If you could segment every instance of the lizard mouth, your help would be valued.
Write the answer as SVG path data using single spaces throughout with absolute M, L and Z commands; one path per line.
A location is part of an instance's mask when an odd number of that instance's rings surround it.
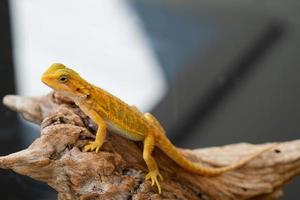
M 45 84 L 51 87 L 49 83 L 51 79 L 46 75 L 44 75 L 41 77 L 41 81 Z
M 47 74 L 43 74 L 45 75 L 42 75 L 41 80 L 44 84 L 55 90 L 59 90 L 61 89 L 61 85 L 60 85 L 55 82 L 55 78 L 52 76 Z

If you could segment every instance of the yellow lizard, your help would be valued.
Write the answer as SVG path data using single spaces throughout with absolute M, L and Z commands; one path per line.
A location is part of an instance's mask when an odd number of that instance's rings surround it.
M 163 180 L 155 160 L 151 154 L 155 146 L 160 149 L 180 166 L 188 171 L 199 175 L 210 176 L 218 175 L 241 166 L 265 150 L 256 153 L 229 166 L 215 168 L 201 165 L 200 163 L 195 163 L 188 160 L 168 139 L 163 128 L 155 117 L 149 113 L 143 114 L 135 106 L 130 106 L 108 92 L 89 83 L 73 70 L 57 63 L 52 65 L 42 76 L 41 80 L 47 85 L 57 91 L 62 91 L 76 103 L 84 113 L 90 117 L 98 126 L 95 141 L 91 142 L 84 147 L 84 151 L 94 151 L 98 152 L 105 140 L 107 128 L 124 137 L 134 141 L 143 141 L 144 147 L 143 154 L 143 158 L 147 166 L 149 171 L 145 178 L 146 180 L 151 179 L 152 185 L 156 185 L 160 194 L 161 192 L 161 187 L 158 179 Z

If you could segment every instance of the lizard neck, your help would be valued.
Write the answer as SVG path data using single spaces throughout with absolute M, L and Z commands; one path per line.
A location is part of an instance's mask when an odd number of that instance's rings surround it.
M 78 105 L 84 104 L 88 104 L 89 100 L 94 93 L 93 89 L 94 90 L 92 85 L 83 79 L 82 80 L 81 78 L 76 81 L 70 83 L 72 84 L 69 84 L 69 87 L 72 88 L 71 90 L 67 91 L 63 91 L 63 94 L 71 99 Z

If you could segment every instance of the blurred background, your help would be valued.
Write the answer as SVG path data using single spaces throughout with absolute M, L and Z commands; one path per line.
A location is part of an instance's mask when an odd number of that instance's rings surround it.
M 40 82 L 40 75 L 51 63 L 60 62 L 75 69 L 89 81 L 107 90 L 144 111 L 153 112 L 162 123 L 171 139 L 176 145 L 186 148 L 196 148 L 242 142 L 258 143 L 299 139 L 300 127 L 300 70 L 299 66 L 300 34 L 300 2 L 296 0 L 250 0 L 246 1 L 228 0 L 147 0 L 112 0 L 106 1 L 88 0 L 51 0 L 46 1 L 32 0 L 0 0 L 0 90 L 1 98 L 6 94 L 18 94 L 26 96 L 45 94 L 51 90 Z M 15 114 L 1 105 L 0 126 L 0 154 L 4 155 L 26 148 L 39 134 L 39 127 L 26 123 Z M 0 170 L 0 198 L 7 200 L 56 200 L 56 193 L 47 185 L 7 171 Z M 299 177 L 286 187 L 284 200 L 295 199 L 299 196 L 300 181 Z

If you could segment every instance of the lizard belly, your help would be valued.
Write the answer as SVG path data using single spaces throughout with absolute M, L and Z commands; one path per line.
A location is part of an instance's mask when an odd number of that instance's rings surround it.
M 106 124 L 108 129 L 121 136 L 128 139 L 135 141 L 139 141 L 143 140 L 143 136 L 142 138 L 141 135 L 134 133 L 129 132 L 119 127 L 115 124 L 111 122 L 107 121 L 105 121 Z

